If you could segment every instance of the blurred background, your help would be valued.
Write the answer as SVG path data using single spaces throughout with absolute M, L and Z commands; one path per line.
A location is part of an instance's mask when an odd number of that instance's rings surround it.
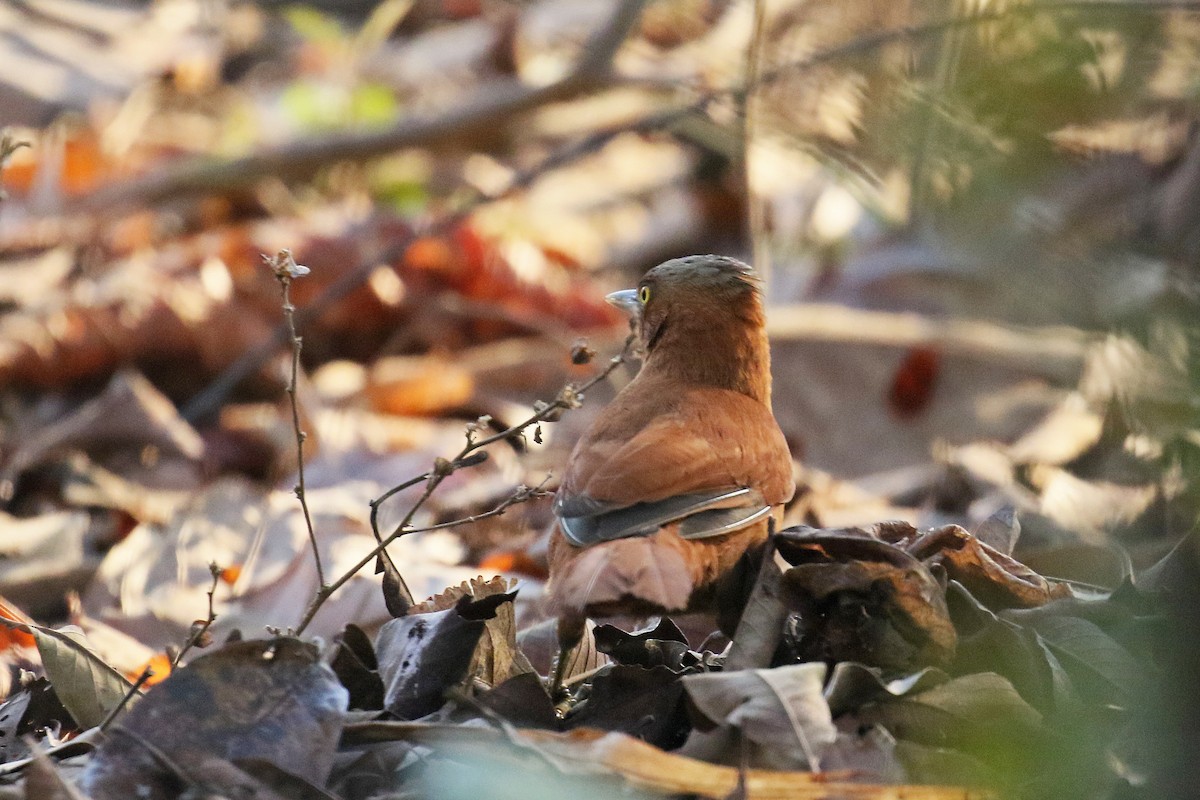
M 1022 522 L 1017 554 L 1038 571 L 1107 590 L 1155 561 L 1193 529 L 1198 506 L 1197 315 L 1200 261 L 1200 5 L 1182 2 L 603 0 L 326 0 L 252 3 L 227 0 L 15 0 L 0 7 L 0 123 L 5 129 L 0 242 L 0 595 L 41 620 L 73 619 L 132 671 L 204 615 L 212 562 L 219 566 L 217 631 L 294 625 L 317 580 L 292 488 L 297 468 L 280 288 L 262 258 L 287 247 L 312 272 L 291 287 L 304 348 L 298 396 L 305 429 L 309 497 L 328 574 L 339 575 L 371 548 L 367 501 L 461 448 L 465 422 L 501 429 L 530 415 L 533 402 L 592 375 L 622 343 L 626 325 L 601 299 L 665 258 L 712 251 L 752 261 L 768 280 L 777 414 L 791 444 L 801 485 L 788 520 L 831 527 L 901 517 L 925 527 L 954 521 L 972 529 L 1011 507 Z M 549 502 L 541 499 L 474 526 L 400 539 L 392 553 L 418 599 L 484 571 L 522 576 L 526 618 L 536 620 Z M 622 367 L 576 410 L 450 478 L 418 514 L 417 525 L 448 521 L 495 507 L 518 483 L 537 484 L 559 467 L 588 418 L 633 372 Z M 351 620 L 369 627 L 388 618 L 369 569 L 324 606 L 310 630 L 330 636 Z M 381 516 L 395 524 L 421 490 L 394 496 Z M 597 354 L 592 364 L 573 364 L 571 348 L 583 337 Z

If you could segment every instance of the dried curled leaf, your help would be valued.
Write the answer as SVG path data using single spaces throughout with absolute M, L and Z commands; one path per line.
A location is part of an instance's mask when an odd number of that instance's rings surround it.
M 977 597 L 993 608 L 1022 607 L 1036 607 L 1055 599 L 1072 596 L 1069 587 L 1064 584 L 1052 583 L 1017 560 L 984 543 L 958 525 L 948 525 L 921 533 L 904 547 L 907 551 L 927 564 L 944 566 L 949 577 L 960 582 Z
M 417 719 L 442 707 L 446 690 L 465 679 L 470 673 L 486 623 L 494 619 L 500 606 L 511 605 L 512 593 L 502 593 L 474 599 L 468 594 L 463 595 L 452 607 L 437 611 L 413 614 L 389 621 L 380 630 L 375 643 L 380 675 L 385 687 L 384 708 L 401 719 Z
M 611 657 L 620 664 L 651 668 L 657 666 L 665 666 L 676 672 L 698 664 L 701 657 L 690 650 L 685 636 L 676 624 L 668 618 L 663 618 L 654 628 L 628 633 L 613 625 L 602 625 L 597 627 L 593 634 L 597 650 Z
M 902 549 L 877 538 L 865 529 L 818 530 L 809 528 L 791 528 L 778 535 L 776 542 L 781 556 L 793 566 L 784 574 L 784 586 L 798 615 L 800 657 L 809 660 L 857 661 L 882 667 L 901 668 L 944 663 L 954 655 L 957 637 L 945 603 L 944 590 L 925 565 Z
M 451 587 L 412 608 L 410 615 L 442 610 L 457 607 L 465 597 L 477 601 L 488 600 L 495 605 L 494 616 L 487 618 L 470 663 L 467 674 L 489 686 L 497 686 L 519 675 L 536 671 L 517 645 L 515 608 L 512 601 L 516 594 L 517 580 L 497 576 L 486 580 L 481 576 L 464 582 L 457 587 Z
M 683 679 L 684 687 L 700 717 L 700 724 L 683 751 L 689 755 L 719 761 L 737 751 L 732 747 L 734 730 L 753 746 L 752 765 L 776 768 L 804 768 L 819 771 L 822 750 L 836 740 L 837 734 L 822 689 L 826 669 L 823 663 L 805 663 L 766 669 L 745 670 L 729 673 L 710 673 L 688 676 Z

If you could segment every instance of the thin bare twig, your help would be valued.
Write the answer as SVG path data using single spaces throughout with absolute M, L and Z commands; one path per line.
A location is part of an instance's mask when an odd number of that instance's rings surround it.
M 295 319 L 296 309 L 290 300 L 290 286 L 293 280 L 309 273 L 308 268 L 296 263 L 289 249 L 280 250 L 273 258 L 264 256 L 264 260 L 272 269 L 281 287 L 283 310 L 291 347 L 291 365 L 289 382 L 286 388 L 290 401 L 293 427 L 297 448 L 297 461 L 298 476 L 297 483 L 293 490 L 300 503 L 315 561 L 319 588 L 326 584 L 319 548 L 306 498 L 303 444 L 307 437 L 301 426 L 297 398 L 297 387 L 302 338 L 298 336 Z
M 536 403 L 534 413 L 526 419 L 502 431 L 476 440 L 477 423 L 468 426 L 466 434 L 467 442 L 457 455 L 451 459 L 438 458 L 431 470 L 393 487 L 371 503 L 371 525 L 378 545 L 344 574 L 328 585 L 321 588 L 310 604 L 296 629 L 298 635 L 305 630 L 328 597 L 374 560 L 386 552 L 386 547 L 404 535 L 458 526 L 501 514 L 509 507 L 544 494 L 542 488 L 545 482 L 536 487 L 519 487 L 507 498 L 491 510 L 458 520 L 422 528 L 410 528 L 412 519 L 444 480 L 459 469 L 482 463 L 483 458 L 472 458 L 482 447 L 523 434 L 526 429 L 545 421 L 557 420 L 563 412 L 577 407 L 582 403 L 585 392 L 607 377 L 630 357 L 635 339 L 632 333 L 626 340 L 621 352 L 611 358 L 605 368 L 581 385 L 567 384 L 553 401 Z M 400 522 L 386 538 L 382 536 L 377 526 L 379 507 L 383 501 L 404 489 L 416 485 L 425 480 L 425 489 Z
M 140 689 L 154 674 L 153 670 L 149 667 L 145 667 L 137 679 L 127 691 L 122 699 L 108 714 L 98 727 L 102 731 L 106 731 L 110 727 L 117 717 L 132 699 L 135 696 L 139 693 Z
M 397 493 L 432 478 L 435 472 L 431 471 L 414 477 L 393 487 L 377 498 L 370 501 L 370 525 L 375 539 L 379 546 L 376 550 L 376 555 L 386 563 L 386 567 L 397 582 L 397 589 L 410 607 L 414 600 L 407 585 L 388 552 L 378 526 L 379 509 L 384 502 Z M 473 466 L 486 460 L 487 452 L 479 452 L 454 464 L 455 469 Z M 382 571 L 384 564 L 378 564 L 376 572 Z
M 448 521 L 417 528 L 409 527 L 394 530 L 388 538 L 379 542 L 384 547 L 402 536 L 417 533 L 421 533 L 457 527 L 462 525 L 474 523 L 485 519 L 503 514 L 509 507 L 531 500 L 552 495 L 553 493 L 543 489 L 549 479 L 548 475 L 536 486 L 532 487 L 520 485 L 514 489 L 512 493 L 498 504 L 487 511 Z
M 217 617 L 214 607 L 214 597 L 221 573 L 221 568 L 214 562 L 210 562 L 209 567 L 211 578 L 211 584 L 207 592 L 208 606 L 206 618 L 198 625 L 194 625 L 188 639 L 172 660 L 171 667 L 176 668 L 181 662 L 185 654 L 191 649 L 199 644 L 206 634 Z

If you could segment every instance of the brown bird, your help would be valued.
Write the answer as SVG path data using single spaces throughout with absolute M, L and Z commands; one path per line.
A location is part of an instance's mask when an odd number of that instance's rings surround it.
M 733 567 L 745 549 L 766 539 L 769 521 L 794 494 L 792 463 L 785 439 L 772 413 L 769 350 L 759 278 L 750 267 L 732 258 L 710 255 L 672 259 L 648 271 L 636 288 L 609 294 L 608 301 L 632 313 L 643 356 L 642 370 L 600 414 L 574 448 L 554 502 L 557 525 L 550 542 L 550 599 L 559 614 L 558 635 L 561 653 L 554 686 L 560 684 L 564 655 L 582 639 L 586 617 L 623 613 L 643 614 L 696 609 L 711 605 L 717 579 Z

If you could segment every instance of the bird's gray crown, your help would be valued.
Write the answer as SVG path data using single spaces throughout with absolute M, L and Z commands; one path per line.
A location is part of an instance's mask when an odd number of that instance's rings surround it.
M 655 267 L 646 273 L 644 280 L 659 280 L 671 282 L 678 280 L 684 280 L 693 285 L 728 285 L 731 279 L 740 281 L 758 287 L 759 279 L 754 270 L 747 264 L 731 257 L 710 254 L 689 256 L 669 260 Z

